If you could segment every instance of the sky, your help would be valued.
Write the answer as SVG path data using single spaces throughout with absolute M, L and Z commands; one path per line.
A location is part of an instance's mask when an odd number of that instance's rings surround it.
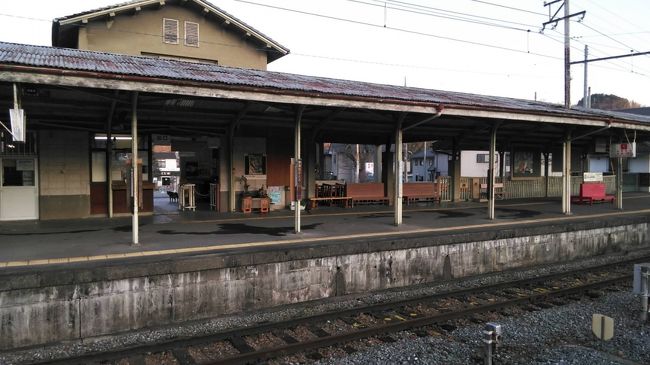
M 549 21 L 549 7 L 541 0 L 284 0 L 211 0 L 212 3 L 247 23 L 291 50 L 291 54 L 269 64 L 268 70 L 414 87 L 536 100 L 562 104 L 564 100 L 563 23 L 554 28 L 551 24 L 541 33 L 542 23 Z M 586 12 L 584 18 L 574 17 L 570 25 L 572 61 L 583 61 L 585 44 L 589 46 L 589 58 L 598 58 L 650 51 L 650 26 L 646 21 L 650 8 L 649 0 L 570 0 L 570 13 Z M 117 3 L 121 0 L 30 0 L 0 1 L 0 41 L 51 46 L 51 22 L 54 18 Z M 588 67 L 588 81 L 592 93 L 614 94 L 650 107 L 650 54 L 609 61 L 591 62 Z M 572 65 L 571 101 L 574 105 L 583 97 L 584 66 Z M 555 13 L 558 4 L 550 7 Z

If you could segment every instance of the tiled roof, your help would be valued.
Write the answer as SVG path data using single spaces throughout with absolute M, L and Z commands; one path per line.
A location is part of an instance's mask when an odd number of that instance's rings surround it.
M 353 81 L 285 73 L 226 67 L 210 64 L 97 52 L 0 42 L 0 65 L 9 64 L 101 73 L 118 76 L 130 75 L 149 78 L 177 80 L 241 87 L 253 87 L 270 91 L 279 91 L 308 94 L 312 96 L 347 97 L 365 98 L 380 101 L 384 100 L 420 103 L 434 105 L 440 104 L 449 106 L 470 107 L 489 110 L 505 110 L 524 113 L 541 113 L 572 116 L 580 118 L 597 117 L 650 123 L 650 117 L 623 113 L 590 109 L 574 108 L 567 110 L 560 105 L 527 100 L 454 92 Z

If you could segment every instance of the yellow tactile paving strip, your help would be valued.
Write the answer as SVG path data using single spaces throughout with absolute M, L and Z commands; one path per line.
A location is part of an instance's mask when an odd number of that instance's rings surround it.
M 217 252 L 237 248 L 267 247 L 301 243 L 356 239 L 388 237 L 388 236 L 446 232 L 452 232 L 467 229 L 487 228 L 511 226 L 519 226 L 538 223 L 546 223 L 550 222 L 593 219 L 597 218 L 643 214 L 650 213 L 650 209 L 614 212 L 575 216 L 566 216 L 515 221 L 498 221 L 488 223 L 447 227 L 415 229 L 333 236 L 319 237 L 303 239 L 303 238 L 269 241 L 246 242 L 229 244 L 189 247 L 185 248 L 158 250 L 133 252 L 102 255 L 30 260 L 18 261 L 0 262 L 0 268 L 10 268 L 36 266 L 52 264 L 61 264 L 91 261 L 103 261 L 115 259 L 130 258 L 146 256 L 157 256 L 190 253 L 198 253 Z

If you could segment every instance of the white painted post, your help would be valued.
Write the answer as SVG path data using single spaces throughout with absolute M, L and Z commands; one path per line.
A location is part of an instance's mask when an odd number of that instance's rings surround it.
M 563 144 L 563 176 L 562 180 L 563 184 L 562 201 L 563 205 L 562 210 L 563 214 L 567 215 L 571 215 L 571 149 L 571 137 L 570 132 L 567 132 L 567 135 Z
M 623 158 L 619 157 L 617 162 L 616 183 L 616 201 L 617 209 L 623 210 L 623 170 L 622 166 L 623 162 Z
M 139 193 L 139 188 L 138 183 L 139 179 L 138 172 L 138 144 L 137 121 L 137 110 L 138 92 L 133 92 L 132 99 L 132 137 L 131 141 L 132 147 L 132 163 L 131 170 L 132 182 L 131 186 L 133 197 L 132 229 L 132 241 L 133 245 L 139 245 Z
M 492 128 L 490 140 L 489 155 L 489 165 L 490 167 L 488 171 L 489 176 L 488 189 L 488 219 L 492 220 L 495 219 L 495 193 L 494 195 L 495 187 L 495 168 L 496 160 L 495 162 L 496 146 L 496 137 L 498 125 Z
M 295 176 L 294 183 L 295 183 L 294 198 L 295 213 L 294 214 L 294 230 L 296 234 L 301 232 L 301 202 L 300 202 L 302 194 L 299 194 L 299 190 L 301 189 L 302 179 L 300 175 L 302 173 L 299 168 L 301 161 L 301 124 L 302 114 L 304 110 L 304 106 L 299 106 L 298 109 L 295 122 L 294 149 L 294 172 Z
M 235 124 L 232 124 L 229 129 L 228 138 L 228 148 L 229 152 L 228 161 L 228 208 L 230 212 L 236 212 L 236 194 L 234 170 L 234 142 Z
M 395 132 L 395 148 L 394 171 L 395 190 L 394 193 L 394 224 L 397 226 L 401 225 L 403 220 L 402 211 L 402 195 L 403 191 L 402 172 L 403 167 L 402 154 L 402 136 L 403 138 L 402 126 L 404 118 L 403 114 L 399 117 Z

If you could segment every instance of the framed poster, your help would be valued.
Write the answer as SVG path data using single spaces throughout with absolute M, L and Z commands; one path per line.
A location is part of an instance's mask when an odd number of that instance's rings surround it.
M 541 159 L 538 153 L 531 151 L 515 151 L 514 154 L 512 172 L 514 177 L 536 177 L 540 176 L 540 167 Z
M 266 156 L 262 154 L 250 154 L 245 156 L 245 175 L 266 175 Z

